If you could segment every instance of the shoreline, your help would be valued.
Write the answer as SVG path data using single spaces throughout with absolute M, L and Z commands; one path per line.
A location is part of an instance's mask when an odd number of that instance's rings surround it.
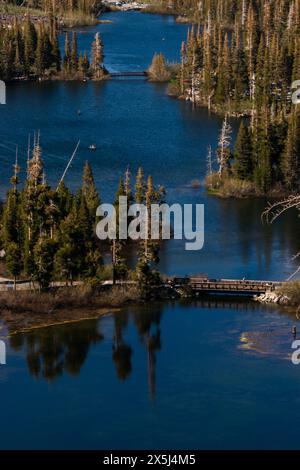
M 178 302 L 224 299 L 230 299 L 237 302 L 259 302 L 263 304 L 276 304 L 286 308 L 296 308 L 299 304 L 298 288 L 300 283 L 289 284 L 285 287 L 274 290 L 266 290 L 265 294 L 257 295 L 235 293 L 234 291 L 213 293 L 193 291 L 191 287 L 187 284 L 173 286 L 169 284 L 163 284 L 152 290 L 147 298 L 142 298 L 135 286 L 115 286 L 108 290 L 104 289 L 94 289 L 87 285 L 50 292 L 29 291 L 5 292 L 0 293 L 0 301 L 3 306 L 0 311 L 0 321 L 7 330 L 9 336 L 19 333 L 25 333 L 36 329 L 69 324 L 88 320 L 97 319 L 105 315 L 113 314 L 120 311 L 128 306 L 140 305 L 146 302 Z M 298 296 L 293 298 L 290 294 L 291 286 Z
M 267 193 L 261 193 L 253 191 L 253 192 L 246 195 L 240 194 L 226 194 L 222 193 L 222 190 L 205 188 L 208 196 L 223 199 L 245 200 L 260 199 L 258 200 L 268 199 L 276 201 L 277 200 L 279 201 L 291 195 L 287 192 L 276 192 L 276 189 L 271 190 Z M 241 182 L 246 181 L 244 180 L 240 180 Z
M 20 334 L 30 333 L 32 331 L 46 328 L 64 326 L 71 324 L 92 320 L 96 320 L 102 317 L 115 314 L 121 311 L 128 305 L 135 306 L 142 303 L 136 300 L 123 305 L 116 307 L 115 306 L 98 308 L 92 306 L 84 308 L 79 306 L 68 309 L 62 309 L 52 313 L 29 316 L 27 312 L 22 314 L 12 312 L 0 313 L 0 322 L 7 331 L 7 337 L 11 337 Z M 248 297 L 229 297 L 232 302 L 244 302 L 259 303 L 263 306 L 279 306 L 287 311 L 296 308 L 299 312 L 299 307 L 292 303 L 286 296 L 269 292 L 252 298 Z M 155 299 L 155 301 L 164 303 L 175 302 L 182 300 L 194 302 L 196 301 L 207 300 L 215 301 L 217 297 L 206 296 L 201 297 L 197 296 L 178 299 Z M 218 298 L 221 300 L 228 297 L 219 295 Z
M 116 286 L 109 290 L 92 288 L 90 285 L 82 285 L 72 288 L 66 288 L 47 292 L 31 291 L 8 291 L 0 292 L 0 300 L 1 304 L 0 315 L 0 320 L 5 326 L 10 334 L 15 331 L 27 330 L 39 327 L 53 326 L 57 324 L 63 324 L 95 318 L 116 311 L 128 305 L 139 301 L 139 296 L 137 290 L 131 286 L 126 288 L 120 286 Z
M 119 308 L 104 308 L 97 312 L 91 310 L 90 315 L 84 316 L 79 316 L 78 318 L 66 319 L 61 319 L 53 322 L 53 317 L 47 319 L 43 318 L 40 323 L 35 323 L 29 326 L 22 326 L 18 327 L 15 322 L 11 322 L 7 319 L 3 319 L 0 313 L 0 320 L 2 319 L 5 325 L 8 330 L 8 337 L 10 337 L 22 333 L 28 333 L 35 330 L 53 327 L 59 326 L 63 326 L 75 323 L 79 323 L 85 321 L 98 319 L 103 316 L 113 314 L 120 311 L 121 307 Z M 16 330 L 10 331 L 10 327 L 16 327 Z M 72 311 L 72 315 L 78 309 L 74 308 Z
M 37 24 L 43 22 L 49 23 L 49 13 L 37 8 L 27 8 L 20 5 L 0 5 L 0 22 L 8 27 L 14 22 L 15 18 L 21 23 L 25 21 L 28 16 L 30 16 L 32 22 Z M 61 12 L 56 16 L 59 29 L 66 28 L 70 28 L 84 26 L 93 26 L 101 23 L 102 21 L 98 19 L 105 10 L 101 7 L 93 12 L 88 13 L 84 13 L 78 10 L 66 13 Z
M 91 82 L 103 82 L 111 79 L 110 73 L 107 73 L 102 76 L 104 77 L 99 78 L 81 77 L 83 78 L 75 77 L 61 77 L 57 75 L 53 75 L 48 77 L 34 77 L 36 78 L 31 77 L 27 78 L 23 77 L 20 78 L 16 77 L 12 79 L 6 81 L 7 86 L 8 85 L 20 83 L 41 83 L 64 82 L 78 82 L 82 83 Z

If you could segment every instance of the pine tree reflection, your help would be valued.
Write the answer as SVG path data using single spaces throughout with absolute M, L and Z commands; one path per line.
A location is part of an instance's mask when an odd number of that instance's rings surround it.
M 78 375 L 87 358 L 91 346 L 102 341 L 103 337 L 99 330 L 100 320 L 90 320 L 71 324 L 37 329 L 24 334 L 18 334 L 10 337 L 10 346 L 16 351 L 25 350 L 27 364 L 30 374 L 37 378 L 43 378 L 51 381 L 66 373 L 73 376 Z M 133 321 L 139 337 L 147 353 L 147 367 L 149 394 L 151 400 L 155 398 L 156 378 L 156 365 L 157 353 L 161 348 L 161 334 L 160 327 L 163 305 L 154 302 L 144 306 L 139 305 L 123 311 L 114 313 L 110 318 L 114 326 L 114 332 L 112 350 L 112 359 L 119 381 L 126 381 L 132 373 L 132 361 L 133 349 L 124 338 L 129 319 Z
M 161 349 L 161 334 L 159 326 L 161 321 L 162 313 L 162 306 L 158 303 L 151 303 L 144 307 L 143 312 L 133 312 L 133 316 L 141 341 L 145 345 L 147 352 L 148 383 L 149 389 L 149 396 L 152 401 L 155 397 L 156 383 L 156 352 Z
M 158 327 L 157 330 L 154 334 L 147 336 L 147 340 L 148 366 L 148 375 L 149 395 L 151 400 L 155 399 L 156 379 L 155 367 L 156 363 L 156 355 L 155 353 L 161 349 L 161 333 Z
M 114 317 L 114 336 L 113 351 L 112 358 L 116 368 L 116 372 L 119 379 L 123 381 L 127 379 L 131 373 L 132 369 L 131 356 L 132 358 L 132 351 L 131 347 L 126 344 L 123 339 L 123 332 L 127 326 L 128 322 L 128 312 L 123 312 L 121 313 L 116 313 Z
M 15 335 L 10 338 L 10 344 L 13 349 L 18 350 L 23 346 L 26 350 L 26 356 L 28 368 L 30 372 L 34 377 L 52 380 L 66 372 L 70 375 L 76 376 L 80 371 L 87 357 L 91 345 L 98 343 L 104 338 L 98 330 L 98 320 L 92 320 L 61 326 L 56 326 L 33 330 L 25 335 L 21 334 Z

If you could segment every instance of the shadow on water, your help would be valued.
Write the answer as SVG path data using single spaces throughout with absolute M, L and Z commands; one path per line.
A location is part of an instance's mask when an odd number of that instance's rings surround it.
M 52 380 L 66 373 L 72 376 L 78 375 L 87 358 L 91 346 L 103 341 L 103 335 L 99 332 L 97 320 L 91 320 L 63 326 L 53 326 L 46 328 L 41 328 L 33 330 L 25 334 L 18 334 L 10 337 L 10 346 L 17 351 L 23 349 L 25 353 L 28 369 L 32 376 L 48 380 Z
M 10 347 L 15 351 L 23 351 L 25 355 L 29 373 L 36 378 L 51 381 L 65 374 L 75 376 L 79 374 L 88 357 L 91 347 L 100 343 L 105 339 L 101 329 L 101 320 L 88 320 L 72 324 L 61 325 L 35 329 L 25 334 L 21 333 L 9 337 Z M 112 353 L 112 362 L 115 368 L 116 375 L 121 382 L 129 378 L 132 371 L 132 359 L 133 349 L 124 338 L 124 333 L 128 326 L 129 318 L 133 321 L 140 341 L 147 353 L 147 362 L 149 393 L 151 400 L 155 395 L 155 376 L 156 354 L 161 348 L 161 340 L 160 323 L 163 312 L 163 305 L 159 304 L 143 307 L 133 307 L 129 310 L 117 312 L 112 316 L 113 326 Z
M 291 364 L 292 343 L 295 337 L 291 334 L 293 324 L 300 332 L 300 324 L 294 312 L 243 300 L 202 298 L 196 301 L 154 303 L 131 306 L 113 315 L 104 316 L 96 320 L 40 329 L 9 338 L 8 368 L 3 370 L 1 389 L 3 398 L 9 405 L 2 412 L 2 418 L 9 424 L 5 442 L 30 448 L 33 441 L 38 448 L 50 446 L 57 448 L 142 448 L 221 448 L 245 448 L 270 447 L 278 437 L 280 447 L 288 448 L 298 445 L 296 430 L 299 426 L 300 418 L 297 407 L 300 382 L 299 369 Z M 24 436 L 24 426 L 30 426 L 31 434 Z M 18 400 L 20 387 L 23 391 L 23 401 Z M 286 432 L 277 434 L 278 425 Z M 47 427 L 40 426 L 46 421 Z
M 113 350 L 112 358 L 115 366 L 117 377 L 122 381 L 126 380 L 132 372 L 132 360 L 133 348 L 124 342 L 123 333 L 128 325 L 129 315 L 131 316 L 138 334 L 140 341 L 147 353 L 147 372 L 148 378 L 149 396 L 151 400 L 155 398 L 155 393 L 156 375 L 155 371 L 156 361 L 156 354 L 161 348 L 161 340 L 160 323 L 163 312 L 163 305 L 155 304 L 150 307 L 137 308 L 132 308 L 130 315 L 128 311 L 121 312 L 114 315 L 114 327 Z
M 111 341 L 112 347 L 111 359 L 116 375 L 120 382 L 124 382 L 130 378 L 133 368 L 132 359 L 137 343 L 127 338 L 127 330 L 133 328 L 137 335 L 140 344 L 146 353 L 146 363 L 149 398 L 153 401 L 156 391 L 156 369 L 157 357 L 162 348 L 161 322 L 166 309 L 173 309 L 188 313 L 190 311 L 201 309 L 209 312 L 234 310 L 241 312 L 242 316 L 248 314 L 259 314 L 262 308 L 260 304 L 246 299 L 236 299 L 228 297 L 212 298 L 208 296 L 195 300 L 183 299 L 179 302 L 154 302 L 150 304 L 131 306 L 105 319 L 111 324 L 113 333 Z M 97 320 L 88 320 L 72 324 L 53 326 L 45 328 L 39 328 L 26 333 L 17 334 L 10 337 L 10 347 L 15 351 L 23 351 L 25 356 L 29 373 L 36 378 L 51 381 L 64 375 L 77 376 L 88 358 L 93 346 L 101 348 L 101 344 L 106 338 L 102 330 L 103 319 Z M 287 321 L 296 321 L 295 314 L 292 310 L 285 310 L 283 317 Z M 273 306 L 264 306 L 265 310 L 272 314 L 280 309 Z
M 51 381 L 66 374 L 75 376 L 79 374 L 88 357 L 91 347 L 101 343 L 105 339 L 101 329 L 101 320 L 88 320 L 81 322 L 35 329 L 29 332 L 16 334 L 9 337 L 10 347 L 15 351 L 23 351 L 25 356 L 29 373 L 36 378 Z M 163 305 L 155 304 L 148 307 L 133 307 L 129 310 L 115 313 L 112 317 L 113 324 L 112 359 L 118 379 L 124 381 L 129 378 L 132 371 L 132 360 L 133 348 L 124 340 L 124 333 L 128 326 L 129 318 L 133 321 L 140 340 L 147 353 L 147 362 L 150 399 L 155 397 L 155 375 L 156 353 L 161 347 L 159 326 L 163 310 Z

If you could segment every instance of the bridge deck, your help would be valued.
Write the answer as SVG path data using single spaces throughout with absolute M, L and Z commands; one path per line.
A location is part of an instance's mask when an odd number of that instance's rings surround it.
M 145 71 L 124 71 L 122 72 L 113 72 L 109 73 L 110 77 L 145 77 L 149 74 Z
M 195 293 L 220 293 L 232 294 L 234 295 L 238 293 L 248 295 L 254 295 L 266 293 L 268 291 L 273 291 L 273 290 L 283 284 L 281 282 L 269 281 L 241 280 L 214 279 L 194 278 L 174 278 L 174 284 L 177 288 L 183 285 L 190 287 Z

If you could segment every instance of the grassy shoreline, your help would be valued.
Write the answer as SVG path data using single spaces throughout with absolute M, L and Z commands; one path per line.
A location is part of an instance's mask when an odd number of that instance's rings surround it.
M 8 337 L 10 337 L 22 333 L 26 333 L 40 329 L 66 325 L 83 322 L 89 320 L 95 320 L 103 316 L 113 314 L 120 311 L 120 308 L 114 308 L 110 309 L 102 309 L 99 311 L 84 312 L 84 316 L 82 316 L 82 310 L 77 312 L 75 308 L 72 313 L 76 315 L 78 314 L 78 318 L 70 319 L 57 319 L 51 322 L 50 319 L 41 319 L 41 321 L 30 326 L 23 326 L 21 324 L 11 321 L 8 319 L 5 320 L 9 329 Z M 13 330 L 12 328 L 17 328 Z M 1 320 L 1 314 L 0 317 Z
M 286 191 L 279 185 L 273 187 L 266 193 L 259 190 L 255 184 L 252 181 L 239 179 L 233 176 L 227 176 L 222 179 L 221 180 L 218 174 L 214 173 L 206 177 L 205 182 L 205 186 L 206 190 L 209 195 L 225 199 L 265 199 L 267 198 L 276 200 L 277 199 L 282 199 L 290 196 L 290 193 Z
M 9 330 L 9 334 L 13 334 L 21 331 L 28 331 L 32 329 L 69 323 L 96 318 L 117 311 L 129 303 L 138 302 L 139 298 L 139 294 L 135 286 L 116 286 L 107 291 L 96 289 L 88 285 L 85 285 L 74 288 L 65 288 L 59 289 L 49 292 L 27 291 L 5 292 L 0 292 L 0 318 Z

